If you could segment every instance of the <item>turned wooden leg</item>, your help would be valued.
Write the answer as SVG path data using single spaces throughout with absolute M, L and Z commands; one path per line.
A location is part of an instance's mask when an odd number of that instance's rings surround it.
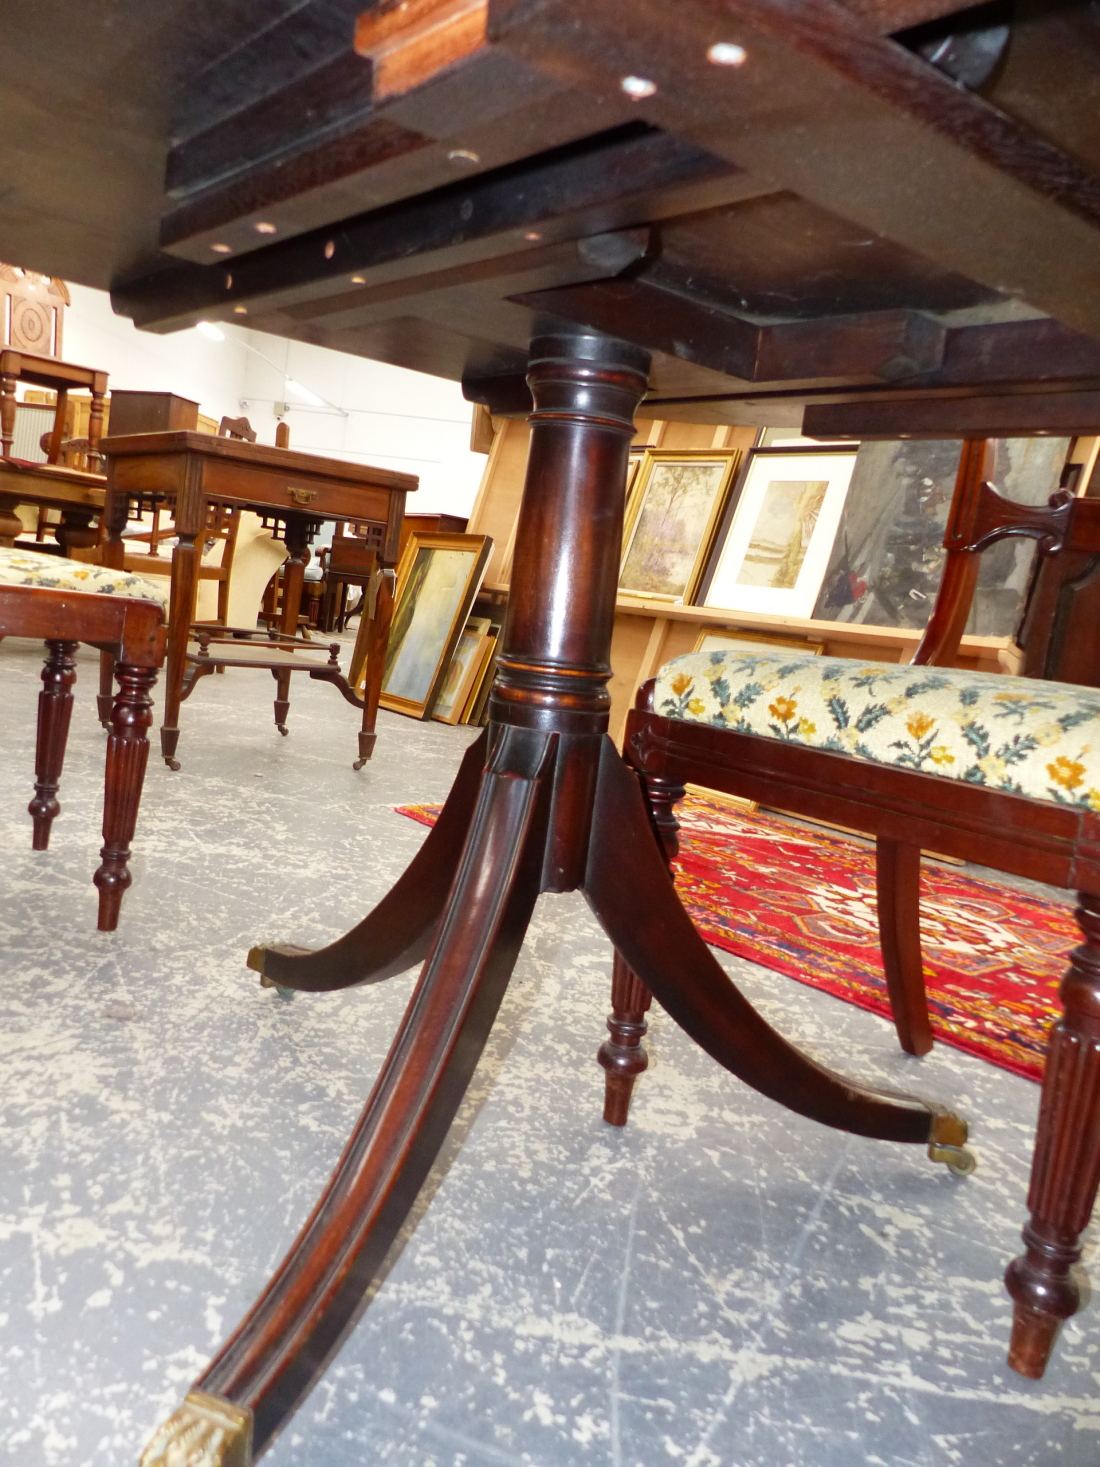
M 109 475 L 105 506 L 101 522 L 106 527 L 106 537 L 99 547 L 99 564 L 122 571 L 125 563 L 125 544 L 123 536 L 129 512 L 129 500 L 125 495 L 118 493 Z M 100 656 L 100 673 L 97 709 L 100 725 L 109 732 L 113 705 L 115 657 L 110 651 L 101 651 Z
M 284 636 L 296 636 L 304 582 L 304 574 L 311 524 L 307 517 L 300 515 L 290 515 L 286 520 L 285 541 L 290 555 L 283 567 L 283 604 L 280 630 Z M 286 725 L 290 705 L 289 691 L 292 672 L 286 670 L 274 672 L 277 688 L 274 710 L 275 723 L 281 735 L 286 736 L 288 732 Z
M 607 1020 L 610 1038 L 602 1044 L 597 1054 L 598 1061 L 605 1071 L 604 1120 L 612 1125 L 626 1126 L 635 1080 L 648 1068 L 648 1053 L 642 1041 L 648 1027 L 645 1017 L 651 1005 L 652 995 L 647 987 L 629 968 L 617 951 L 614 956 L 612 983 L 612 1011 Z M 666 860 L 670 864 L 679 851 L 678 824 L 673 807 L 687 793 L 683 785 L 653 775 L 641 781 Z
M 366 672 L 362 726 L 359 733 L 359 757 L 352 766 L 357 770 L 371 758 L 377 738 L 376 723 L 394 607 L 395 572 L 386 566 L 382 571 L 376 591 L 374 611 L 366 633 Z M 353 668 L 350 680 L 354 688 L 358 679 L 358 669 Z
M 652 994 L 616 951 L 613 963 L 611 1011 L 606 1022 L 610 1037 L 598 1048 L 597 1059 L 606 1072 L 603 1118 L 609 1124 L 620 1127 L 626 1125 L 635 1079 L 648 1068 L 648 1054 L 642 1042 L 648 1027 L 645 1017 L 652 1003 Z
M 148 732 L 153 716 L 151 692 L 156 680 L 156 669 L 118 663 L 119 690 L 112 712 L 112 727 L 107 747 L 101 863 L 93 878 L 99 893 L 98 929 L 111 932 L 117 927 L 122 896 L 132 882 L 128 865 L 148 757 Z
M 901 1047 L 908 1053 L 918 1056 L 928 1053 L 933 1046 L 923 975 L 919 920 L 921 855 L 918 847 L 880 837 L 876 843 L 877 908 L 882 957 L 895 1025 Z
M 65 556 L 71 556 L 75 550 L 93 548 L 97 542 L 97 530 L 91 525 L 96 512 L 93 508 L 67 507 L 62 510 L 61 523 L 56 527 L 55 536 Z
M 16 378 L 9 374 L 3 374 L 0 378 L 0 451 L 4 458 L 11 458 L 14 438 L 14 431 L 16 419 Z
M 1060 989 L 1064 1015 L 1052 1027 L 1048 1044 L 1028 1203 L 1030 1218 L 1022 1233 L 1027 1252 L 1010 1263 L 1005 1282 L 1015 1305 L 1009 1356 L 1010 1367 L 1033 1380 L 1043 1376 L 1060 1323 L 1080 1308 L 1080 1288 L 1072 1272 L 1080 1258 L 1079 1236 L 1089 1221 L 1100 1184 L 1100 895 L 1080 892 L 1076 916 L 1085 941 L 1071 953 L 1070 966 Z
M 33 850 L 48 850 L 52 822 L 61 811 L 57 795 L 63 764 L 73 704 L 72 688 L 76 680 L 75 654 L 79 644 L 76 640 L 47 640 L 48 655 L 42 673 L 43 688 L 39 695 L 36 752 L 35 794 L 28 808 L 33 820 Z
M 94 389 L 92 393 L 89 418 L 87 465 L 89 473 L 100 472 L 100 460 L 99 445 L 102 435 L 105 401 L 105 393 L 103 389 Z
M 175 756 L 180 734 L 179 714 L 182 701 L 187 649 L 197 596 L 199 556 L 196 544 L 197 531 L 184 530 L 177 519 L 178 540 L 172 555 L 171 589 L 165 683 L 164 721 L 160 731 L 162 757 L 170 769 L 177 772 L 181 766 Z
M 0 495 L 0 546 L 12 549 L 17 539 L 23 534 L 23 525 L 16 511 L 19 500 L 17 495 Z

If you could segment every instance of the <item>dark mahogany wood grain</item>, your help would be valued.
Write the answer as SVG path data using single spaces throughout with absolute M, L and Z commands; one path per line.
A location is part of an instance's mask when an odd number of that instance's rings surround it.
M 487 731 L 467 754 L 451 797 L 405 877 L 360 926 L 320 953 L 266 944 L 249 955 L 266 983 L 315 991 L 383 980 L 428 953 L 421 978 L 378 1081 L 325 1193 L 272 1282 L 195 1387 L 245 1411 L 260 1455 L 322 1373 L 358 1311 L 435 1158 L 489 1032 L 538 893 L 582 888 L 623 959 L 717 1062 L 795 1110 L 856 1133 L 920 1144 L 939 1136 L 965 1137 L 965 1125 L 917 1101 L 896 1103 L 821 1069 L 780 1038 L 741 996 L 708 952 L 676 897 L 663 845 L 637 782 L 607 738 L 609 657 L 633 412 L 645 389 L 647 357 L 629 344 L 590 336 L 556 335 L 533 342 L 529 380 L 534 400 L 531 447 L 513 563 L 513 586 Z M 662 825 L 671 850 L 675 823 L 670 813 Z

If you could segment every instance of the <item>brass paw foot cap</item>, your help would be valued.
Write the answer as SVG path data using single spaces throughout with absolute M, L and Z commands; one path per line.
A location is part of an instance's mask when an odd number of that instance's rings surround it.
M 156 1432 L 141 1456 L 140 1467 L 252 1467 L 252 1413 L 247 1407 L 241 1407 L 201 1391 L 192 1390 L 184 1402 Z

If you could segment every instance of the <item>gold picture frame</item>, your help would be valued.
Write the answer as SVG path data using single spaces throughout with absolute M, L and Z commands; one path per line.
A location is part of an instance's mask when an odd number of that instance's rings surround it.
M 618 593 L 677 604 L 690 604 L 698 588 L 742 458 L 741 449 L 662 450 L 646 449 L 633 476 L 627 501 Z
M 457 646 L 487 567 L 492 541 L 488 536 L 463 534 L 414 532 L 409 538 L 398 567 L 395 604 L 383 676 L 380 707 L 420 719 L 429 719 L 446 678 Z

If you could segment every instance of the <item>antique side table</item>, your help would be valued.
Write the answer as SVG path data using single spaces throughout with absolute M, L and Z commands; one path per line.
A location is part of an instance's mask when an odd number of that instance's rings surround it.
M 310 674 L 335 683 L 346 698 L 364 709 L 359 742 L 360 763 L 371 758 L 382 673 L 392 614 L 394 574 L 406 495 L 418 487 L 414 476 L 193 431 L 167 431 L 105 438 L 100 446 L 107 462 L 106 540 L 102 548 L 103 563 L 119 569 L 124 565 L 126 520 L 159 504 L 173 513 L 178 540 L 172 559 L 164 724 L 161 729 L 161 753 L 171 769 L 178 769 L 179 709 L 184 697 L 189 635 L 194 615 L 202 537 L 211 505 L 254 510 L 284 536 L 290 556 L 285 569 L 282 632 L 291 637 L 297 628 L 305 566 L 304 551 L 323 520 L 354 521 L 368 528 L 367 543 L 376 551 L 383 570 L 368 642 L 366 692 L 362 700 L 333 669 L 309 665 Z M 283 733 L 293 659 L 285 651 L 267 663 L 251 657 L 246 664 L 269 667 L 277 678 L 276 721 Z M 203 657 L 203 665 L 243 665 L 237 658 Z M 110 694 L 110 683 L 101 688 L 101 710 Z
M 0 546 L 11 547 L 24 532 L 22 524 L 15 512 L 18 505 L 24 504 L 61 510 L 61 524 L 55 527 L 55 534 L 64 554 L 69 555 L 76 549 L 92 547 L 96 542 L 96 532 L 91 523 L 102 511 L 106 494 L 106 481 L 103 475 L 52 464 L 28 463 L 0 457 Z

